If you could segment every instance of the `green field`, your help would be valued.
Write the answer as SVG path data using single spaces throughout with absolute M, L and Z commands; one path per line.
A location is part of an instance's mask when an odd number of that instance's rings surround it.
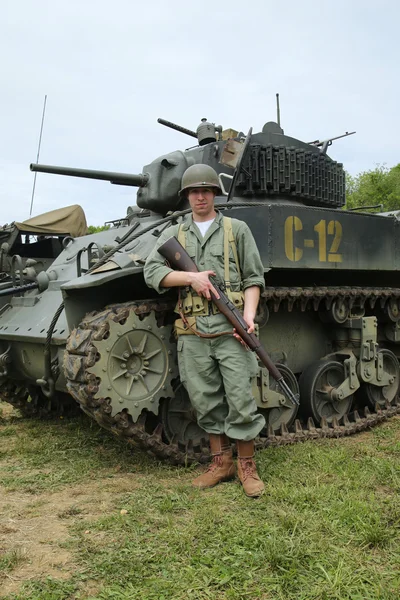
M 15 599 L 60 600 L 76 598 L 162 600 L 173 599 L 330 600 L 400 599 L 400 420 L 399 416 L 371 431 L 342 440 L 323 440 L 261 451 L 257 456 L 258 468 L 266 484 L 266 494 L 258 500 L 245 498 L 237 482 L 228 482 L 204 493 L 190 487 L 194 468 L 176 468 L 160 463 L 140 451 L 134 452 L 84 418 L 43 421 L 25 420 L 5 405 L 0 405 L 0 598 Z

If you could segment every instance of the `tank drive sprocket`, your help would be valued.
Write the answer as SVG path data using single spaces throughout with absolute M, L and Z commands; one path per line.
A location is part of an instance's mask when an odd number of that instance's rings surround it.
M 109 329 L 107 337 L 102 340 L 93 340 L 93 344 L 96 351 L 96 363 L 88 369 L 88 373 L 94 375 L 99 382 L 96 397 L 110 397 L 112 410 L 111 417 L 122 410 L 127 409 L 135 422 L 145 408 L 158 415 L 159 402 L 160 398 L 173 395 L 171 382 L 178 374 L 175 356 L 174 347 L 169 341 L 171 334 L 171 326 L 158 326 L 156 320 L 154 311 L 141 317 L 137 314 L 132 306 L 127 317 L 121 321 L 109 320 Z
M 191 443 L 183 444 L 164 435 L 163 424 L 158 415 L 160 401 L 169 402 L 174 396 L 174 384 L 178 377 L 175 346 L 171 340 L 172 326 L 163 324 L 163 318 L 171 307 L 165 303 L 152 302 L 140 304 L 131 303 L 111 305 L 102 311 L 89 314 L 69 336 L 64 361 L 64 370 L 67 380 L 67 388 L 83 410 L 103 427 L 124 438 L 133 445 L 141 447 L 150 453 L 174 464 L 182 464 L 192 462 L 206 462 L 209 458 L 209 450 L 205 442 L 194 449 Z
M 67 350 L 64 366 L 70 382 L 87 381 L 94 399 L 106 398 L 111 409 L 110 418 L 124 410 L 128 411 L 135 422 L 144 409 L 157 414 L 160 398 L 173 395 L 171 382 L 178 374 L 174 346 L 170 341 L 171 335 L 171 325 L 157 324 L 156 313 L 144 305 L 129 303 L 124 305 L 112 305 L 103 311 L 87 315 L 84 320 L 71 334 L 67 343 Z

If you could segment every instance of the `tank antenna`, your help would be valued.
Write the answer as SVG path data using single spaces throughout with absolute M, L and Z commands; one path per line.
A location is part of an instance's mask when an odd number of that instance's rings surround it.
M 277 113 L 277 121 L 279 128 L 280 126 L 280 112 L 279 97 L 279 93 L 276 93 L 276 97 Z
M 39 162 L 39 158 L 41 143 L 43 129 L 45 114 L 47 98 L 47 95 L 44 95 L 44 100 L 42 116 L 40 131 L 38 146 L 37 157 L 36 163 L 38 163 Z M 35 172 L 31 199 L 30 212 L 29 216 L 31 217 L 32 213 L 34 197 L 35 189 L 36 182 L 37 172 Z

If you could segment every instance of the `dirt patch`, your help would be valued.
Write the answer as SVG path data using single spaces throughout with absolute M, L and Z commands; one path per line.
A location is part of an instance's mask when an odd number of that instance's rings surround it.
M 19 494 L 12 494 L 12 499 L 8 493 L 5 498 L 7 505 L 3 507 L 4 495 L 0 496 L 0 512 L 2 516 L 0 522 L 0 549 L 6 555 L 15 553 L 19 556 L 20 562 L 10 573 L 3 574 L 4 579 L 1 583 L 2 593 L 6 595 L 18 591 L 21 584 L 30 579 L 42 576 L 50 576 L 64 579 L 68 577 L 73 564 L 70 553 L 58 545 L 69 538 L 66 524 L 57 517 L 56 507 L 51 500 L 45 503 L 41 507 L 31 508 L 32 496 Z M 10 503 L 17 508 L 10 510 Z
M 138 478 L 123 474 L 119 474 L 110 479 L 94 481 L 65 488 L 61 491 L 34 495 L 27 493 L 0 491 L 0 556 L 15 554 L 19 557 L 17 566 L 7 573 L 0 573 L 1 594 L 6 595 L 18 592 L 22 584 L 32 579 L 50 576 L 57 579 L 68 579 L 77 566 L 74 562 L 72 554 L 64 547 L 70 539 L 70 526 L 80 520 L 87 520 L 90 528 L 90 521 L 103 515 L 107 515 L 119 510 L 116 501 L 119 494 L 127 493 L 139 485 Z

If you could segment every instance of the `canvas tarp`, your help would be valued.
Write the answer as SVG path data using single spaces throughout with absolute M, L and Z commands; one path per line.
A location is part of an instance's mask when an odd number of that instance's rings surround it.
M 72 205 L 41 214 L 23 222 L 15 223 L 15 224 L 21 232 L 42 234 L 47 235 L 51 234 L 56 235 L 68 234 L 74 237 L 79 237 L 87 234 L 87 224 L 85 215 L 83 209 L 78 205 Z

